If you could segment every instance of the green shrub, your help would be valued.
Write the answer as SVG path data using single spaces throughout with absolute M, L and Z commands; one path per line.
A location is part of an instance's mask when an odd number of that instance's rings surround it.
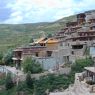
M 33 88 L 33 79 L 31 77 L 31 73 L 29 71 L 26 76 L 26 84 L 28 88 Z
M 3 64 L 2 60 L 3 58 L 3 53 L 0 53 L 0 64 Z
M 40 64 L 35 60 L 30 57 L 28 57 L 23 61 L 22 65 L 23 64 L 24 73 L 25 71 L 27 74 L 28 71 L 32 73 L 32 74 L 35 73 L 41 73 L 43 70 Z
M 76 63 L 72 65 L 72 71 L 77 72 L 75 73 L 82 72 L 84 69 L 84 67 L 91 66 L 94 64 L 93 60 L 91 58 L 87 58 L 85 59 L 79 59 L 74 62 Z
M 26 83 L 24 82 L 19 82 L 16 88 L 16 91 L 20 92 L 18 91 L 24 91 L 26 88 Z
M 12 78 L 10 73 L 8 73 L 6 77 L 5 86 L 7 90 L 12 88 L 13 86 L 14 88 L 14 82 L 13 84 Z
M 32 37 L 29 42 L 29 43 L 33 43 L 34 41 L 34 39 Z
M 4 55 L 3 60 L 4 64 L 9 65 L 13 63 L 12 56 L 13 58 L 13 52 L 11 50 L 9 51 Z

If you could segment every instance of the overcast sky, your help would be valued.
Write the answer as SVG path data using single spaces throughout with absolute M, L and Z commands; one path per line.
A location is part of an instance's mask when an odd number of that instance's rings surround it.
M 28 23 L 45 22 L 49 22 L 54 21 L 67 16 L 82 12 L 89 10 L 95 9 L 95 0 L 0 0 L 0 23 L 9 23 L 13 24 L 16 23 L 16 24 L 21 23 Z

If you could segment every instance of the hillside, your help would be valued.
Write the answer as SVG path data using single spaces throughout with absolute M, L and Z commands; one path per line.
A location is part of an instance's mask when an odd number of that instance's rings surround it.
M 15 25 L 7 24 L 0 24 L 0 52 L 5 52 L 9 49 L 14 48 L 18 46 L 20 46 L 24 44 L 28 43 L 31 38 L 36 38 L 40 36 L 41 36 L 42 31 L 43 31 L 47 34 L 50 33 L 52 34 L 58 31 L 62 28 L 64 27 L 64 23 L 65 23 L 64 21 L 60 22 L 62 20 L 57 21 L 52 23 L 43 23 L 27 24 L 13 24 Z
M 73 15 L 73 16 L 66 17 L 54 22 L 50 23 L 46 22 L 42 23 L 26 24 L 12 24 L 14 25 L 8 24 L 0 24 L 0 52 L 5 52 L 3 53 L 7 52 L 8 49 L 12 49 L 18 46 L 20 46 L 28 43 L 31 38 L 36 38 L 41 36 L 42 35 L 42 31 L 44 31 L 46 35 L 47 34 L 51 34 L 49 33 L 53 34 L 57 32 L 62 28 L 63 28 L 66 22 L 75 20 L 76 16 L 77 15 Z
M 4 25 L 4 24 L 2 25 L 1 23 L 0 28 L 0 53 L 1 51 L 6 52 L 7 50 L 7 49 L 11 48 L 15 48 L 16 46 L 20 46 L 29 42 L 29 41 L 32 37 L 35 38 L 39 37 L 41 35 L 42 31 L 45 31 L 47 33 L 55 32 L 55 29 L 56 31 L 60 29 L 60 25 L 56 24 L 47 24 L 41 25 L 43 24 L 39 25 L 41 24 L 35 25 L 37 24 L 33 25 L 35 24 L 25 24 L 19 25 L 21 24 L 17 25 Z M 55 28 L 56 26 L 56 30 Z

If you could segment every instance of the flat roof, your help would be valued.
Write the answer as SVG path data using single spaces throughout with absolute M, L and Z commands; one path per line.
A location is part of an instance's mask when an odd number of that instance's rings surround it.
M 48 95 L 64 95 L 64 92 L 53 92 L 55 93 L 51 93 Z
M 91 72 L 95 73 L 95 67 L 85 67 L 84 69 Z
M 22 51 L 22 48 L 18 48 L 14 50 L 12 51 Z
M 95 37 L 95 35 L 91 35 L 87 36 L 80 36 L 67 38 L 66 40 L 70 39 L 74 39 L 83 38 L 90 38 Z
M 87 31 L 78 31 L 78 33 L 91 33 L 95 32 L 95 30 L 91 30 Z

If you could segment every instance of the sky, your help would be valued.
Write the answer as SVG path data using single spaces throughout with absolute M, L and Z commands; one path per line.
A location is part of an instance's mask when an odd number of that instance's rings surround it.
M 29 23 L 46 22 L 50 22 L 55 21 L 64 17 L 65 17 L 75 14 L 86 11 L 95 9 L 95 0 L 0 0 L 0 23 L 10 24 L 14 24 Z

